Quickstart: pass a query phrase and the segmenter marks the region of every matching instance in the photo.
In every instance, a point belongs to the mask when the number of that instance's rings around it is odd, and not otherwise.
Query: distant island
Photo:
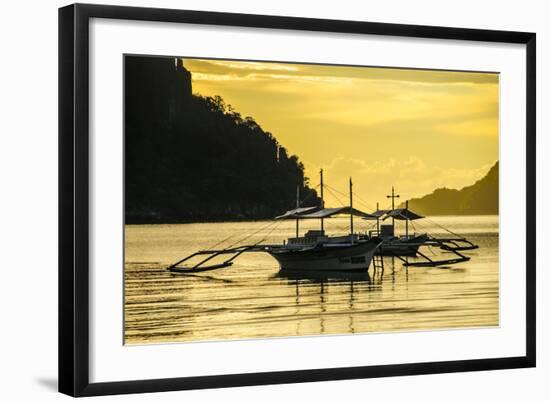
[[[421,214],[428,215],[493,215],[499,213],[499,165],[497,161],[485,176],[470,186],[465,187],[459,190],[444,188],[437,189],[432,193],[419,198],[409,199],[409,208]],[[403,203],[400,207],[404,207]]]
[[[125,133],[125,223],[149,223],[254,219],[270,218],[295,206],[297,186],[304,206],[319,205],[320,201],[316,191],[309,186],[308,178],[304,176],[304,167],[296,155],[290,155],[271,133],[267,132],[251,117],[243,117],[220,97],[203,97],[192,93],[191,74],[178,59],[160,57],[126,56],[124,65],[125,79]]]

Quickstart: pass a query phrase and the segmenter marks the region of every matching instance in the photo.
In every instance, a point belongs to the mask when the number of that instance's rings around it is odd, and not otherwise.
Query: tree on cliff
[[[263,130],[252,117],[243,117],[220,97],[204,97],[191,94],[191,74],[180,63],[168,58],[125,56],[125,206],[126,222],[149,222],[246,218],[255,219],[272,217],[295,205],[296,189],[299,185],[301,199],[308,199],[307,205],[320,203],[315,190],[309,187],[303,164],[293,155],[289,156],[287,150],[281,146],[272,134]]]

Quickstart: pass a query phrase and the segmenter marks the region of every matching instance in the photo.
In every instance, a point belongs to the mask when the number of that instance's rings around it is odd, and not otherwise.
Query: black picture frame
[[[536,259],[535,147],[536,143],[536,37],[534,33],[424,26],[273,16],[98,5],[74,4],[59,9],[59,343],[59,391],[72,396],[84,396],[228,387],[351,379],[534,367],[536,363]],[[89,100],[89,22],[91,18],[169,22],[213,25],[395,36],[524,44],[526,48],[526,149],[527,153],[526,202],[526,352],[524,356],[488,359],[441,361],[405,364],[237,374],[112,382],[90,383],[89,376],[89,178]]]

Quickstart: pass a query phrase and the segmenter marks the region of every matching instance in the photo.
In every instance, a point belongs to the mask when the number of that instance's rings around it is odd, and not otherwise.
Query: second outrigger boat
[[[409,235],[408,227],[409,221],[416,220],[424,217],[408,210],[408,201],[405,209],[395,209],[392,201],[392,209],[388,210],[381,210],[377,209],[372,215],[372,217],[365,217],[364,220],[376,220],[376,230],[370,230],[368,233],[369,237],[378,237],[383,240],[379,253],[385,256],[416,256],[420,247],[424,245],[429,238],[426,233],[418,234],[414,233]],[[395,231],[395,220],[405,220],[405,235],[396,236]],[[380,220],[384,221],[389,218],[392,218],[392,224],[380,224]],[[392,187],[392,196],[394,195],[394,191]]]
[[[368,217],[364,217],[365,220],[376,220],[376,230],[369,231],[368,237],[380,237],[383,241],[379,249],[379,253],[384,256],[390,256],[399,258],[408,266],[416,265],[421,266],[434,266],[462,262],[470,259],[458,251],[476,250],[479,247],[466,239],[440,226],[444,230],[453,235],[451,238],[434,237],[425,233],[409,233],[409,225],[413,221],[426,218],[425,217],[410,210],[408,201],[405,202],[405,208],[395,208],[395,199],[400,197],[392,186],[392,193],[386,197],[392,199],[391,209],[385,210],[380,210],[377,203],[377,210]],[[443,260],[434,260],[419,251],[422,246],[431,246],[438,247],[443,250],[455,254],[456,257]],[[404,221],[405,225],[405,231],[404,235],[396,235],[395,230],[395,220]],[[418,262],[411,261],[402,257],[419,257],[425,260]],[[380,220],[385,221],[391,217],[391,224],[380,224]]]

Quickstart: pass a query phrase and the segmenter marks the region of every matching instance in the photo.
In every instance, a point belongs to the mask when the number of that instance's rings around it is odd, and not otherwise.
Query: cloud
[[[335,76],[341,76],[374,80],[378,81],[383,80],[401,82],[435,84],[450,84],[454,83],[459,84],[497,84],[499,76],[493,73],[445,71],[419,69],[397,68],[394,67],[386,68],[363,66],[328,66],[310,65],[306,64],[301,72],[307,74],[311,74],[315,72],[318,74],[329,74]]]
[[[316,79],[338,81],[338,78],[380,81],[393,81],[398,83],[431,84],[498,84],[499,77],[497,73],[450,71],[398,68],[393,67],[385,68],[377,67],[287,63],[255,61],[220,60],[208,59],[183,59],[187,68],[194,72],[212,75],[228,75],[240,79],[246,78],[253,79],[262,79],[262,77],[269,77],[273,79],[300,80],[306,75],[312,80]],[[256,74],[260,71],[264,74]]]
[[[412,156],[406,159],[400,160],[390,158],[383,161],[370,162],[366,160],[339,157],[322,167],[324,171],[324,181],[328,186],[327,197],[327,206],[338,206],[341,201],[348,202],[344,195],[348,193],[348,178],[352,177],[354,185],[354,190],[361,208],[372,210],[376,208],[376,202],[380,202],[380,209],[388,206],[390,202],[387,197],[393,185],[402,200],[425,195],[438,188],[444,187],[459,189],[472,184],[484,176],[489,170],[493,163],[473,168],[446,168],[435,166],[430,166],[419,157]],[[318,172],[321,167],[306,162],[306,172],[313,184],[318,185]],[[333,195],[339,196],[340,200]]]
[[[263,102],[270,102],[278,96],[284,97],[284,101],[275,100],[286,107],[285,114],[289,119],[309,120],[313,123],[334,122],[342,125],[395,131],[400,127],[405,130],[444,133],[455,135],[496,135],[498,131],[498,85],[480,85],[473,82],[492,83],[499,82],[496,74],[474,74],[451,72],[370,68],[334,67],[290,64],[206,60],[185,60],[193,75],[194,87],[209,94],[233,93],[237,97],[261,97]],[[486,120],[475,127],[475,123],[482,118]],[[233,100],[225,99],[233,104]]]

